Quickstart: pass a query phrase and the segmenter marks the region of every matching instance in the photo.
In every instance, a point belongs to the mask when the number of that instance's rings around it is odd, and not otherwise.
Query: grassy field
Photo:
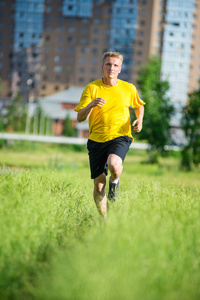
[[[16,143],[0,150],[0,226],[1,230],[0,249],[0,299],[34,300],[57,299],[130,300],[186,300],[200,299],[200,170],[186,173],[180,171],[178,158],[174,156],[160,159],[160,164],[151,166],[145,163],[147,157],[145,152],[131,150],[126,158],[120,182],[120,198],[110,207],[107,220],[100,219],[93,202],[92,195],[93,184],[90,178],[87,153],[86,149],[80,152],[68,147],[51,145]]]

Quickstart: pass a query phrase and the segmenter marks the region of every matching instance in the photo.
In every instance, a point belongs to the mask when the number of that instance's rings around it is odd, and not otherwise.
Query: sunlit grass
[[[175,157],[162,158],[159,165],[147,165],[147,153],[131,150],[124,163],[124,169],[120,181],[120,198],[110,207],[108,217],[105,221],[99,217],[92,198],[93,183],[90,177],[87,151],[75,152],[65,147],[36,146],[32,149],[9,148],[0,150],[0,225],[1,229],[0,250],[0,299],[34,300],[57,299],[99,299],[158,300],[200,299],[200,191],[199,170],[187,173],[180,172],[180,161]]]

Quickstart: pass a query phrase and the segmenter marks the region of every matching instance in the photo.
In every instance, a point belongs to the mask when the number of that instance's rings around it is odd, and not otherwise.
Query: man
[[[144,113],[144,102],[139,98],[138,93],[134,85],[117,78],[121,71],[123,56],[117,52],[105,52],[103,58],[103,63],[102,67],[103,73],[103,78],[95,81],[87,85],[83,92],[79,103],[75,109],[78,112],[77,117],[78,122],[84,121],[89,117],[89,138],[87,144],[89,154],[91,177],[94,181],[94,190],[93,195],[98,210],[102,216],[106,217],[107,213],[107,199],[105,191],[107,171],[110,170],[109,189],[108,196],[109,200],[114,201],[118,193],[119,185],[119,179],[123,168],[122,164],[128,151],[129,147],[132,142],[129,107],[135,108],[136,119],[132,124],[136,133],[140,132],[142,128],[143,117]]]

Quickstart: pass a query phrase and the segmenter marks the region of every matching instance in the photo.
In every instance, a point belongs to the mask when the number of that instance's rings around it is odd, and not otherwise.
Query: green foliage
[[[138,86],[141,93],[142,99],[146,102],[145,109],[145,114],[143,124],[143,128],[139,136],[139,138],[147,141],[151,146],[151,150],[154,149],[154,157],[156,160],[155,153],[162,153],[164,150],[164,146],[170,142],[170,119],[173,113],[173,106],[170,101],[166,94],[169,89],[169,84],[167,80],[163,81],[160,79],[161,67],[161,62],[159,58],[153,56],[149,60],[148,64],[140,69],[138,76]],[[151,152],[150,155],[150,161],[152,161],[151,158]]]
[[[72,126],[72,122],[69,115],[67,115],[64,121],[63,126],[63,135],[66,136],[76,136],[76,129]]]
[[[43,135],[51,135],[52,133],[53,120],[52,119],[47,117],[44,112],[40,104],[39,106],[39,103],[35,109],[34,114],[30,119],[29,122],[29,132],[31,133]]]
[[[0,149],[4,147],[6,144],[6,140],[4,139],[0,139]]]
[[[0,119],[0,132],[4,131],[6,127],[3,121],[3,120]]]
[[[7,123],[7,129],[13,131],[19,132],[21,131],[25,131],[26,121],[26,116],[27,114],[26,109],[26,105],[23,100],[19,92],[15,97],[7,108],[7,117],[6,115]]]
[[[182,152],[182,166],[185,167],[185,164],[188,164],[188,170],[192,169],[191,168],[191,163],[193,163],[197,167],[200,163],[200,89],[198,90],[193,92],[188,95],[188,102],[186,106],[184,107],[183,112],[183,116],[181,122],[182,129],[183,129],[186,137],[188,141],[188,143],[185,147]],[[189,151],[190,152],[190,156],[188,156]]]

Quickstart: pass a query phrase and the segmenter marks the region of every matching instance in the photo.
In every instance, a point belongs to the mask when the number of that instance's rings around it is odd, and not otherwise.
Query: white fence
[[[70,137],[60,137],[54,136],[34,135],[22,134],[10,133],[0,133],[0,139],[11,140],[21,140],[39,142],[54,143],[67,144],[86,145],[87,141],[88,140],[84,138]],[[131,144],[131,148],[144,150],[148,149],[149,145],[145,143],[142,143],[134,142]],[[181,147],[175,146],[169,146],[165,145],[166,150],[170,150],[179,151]]]

